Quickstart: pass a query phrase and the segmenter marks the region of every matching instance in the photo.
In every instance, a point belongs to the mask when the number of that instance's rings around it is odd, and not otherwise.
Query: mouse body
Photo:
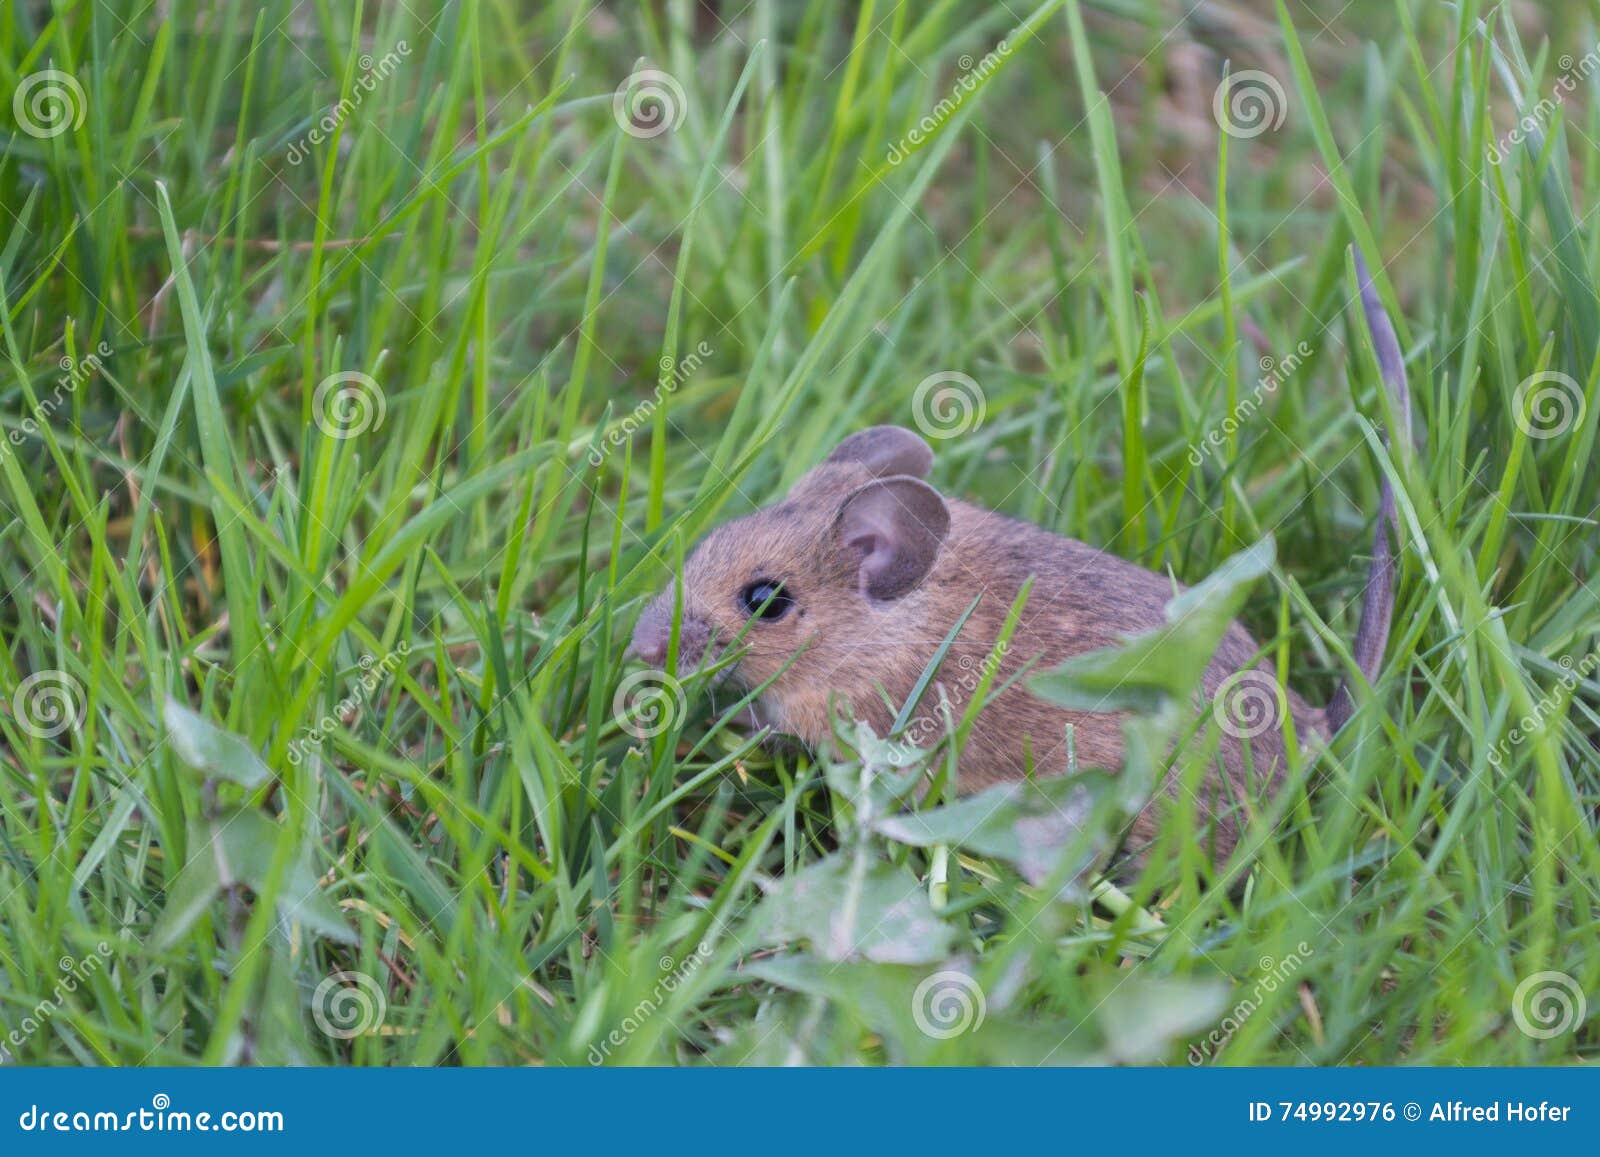
[[[648,604],[636,624],[631,650],[647,664],[664,666],[677,619],[679,671],[717,660],[736,639],[738,656],[726,676],[743,689],[761,688],[755,718],[814,747],[828,742],[841,709],[885,736],[944,640],[977,600],[903,735],[923,747],[944,736],[943,697],[958,720],[993,659],[1006,618],[1025,583],[1034,580],[1027,602],[999,660],[991,688],[1005,687],[981,708],[959,754],[957,786],[963,793],[1024,777],[1063,774],[1073,766],[1118,769],[1124,752],[1121,714],[1067,710],[1032,695],[1026,680],[1077,655],[1117,645],[1163,624],[1166,604],[1182,589],[1171,580],[1086,544],[940,494],[926,479],[935,463],[929,445],[908,429],[882,425],[848,436],[780,502],[716,528],[691,552],[680,578]],[[1237,622],[1228,629],[1202,680],[1207,701],[1236,692],[1255,701],[1226,707],[1234,724],[1219,727],[1219,770],[1202,785],[1197,810],[1219,862],[1236,846],[1247,810],[1270,794],[1286,770],[1284,714],[1301,746],[1325,741],[1351,713],[1347,686],[1326,709],[1314,708],[1261,667],[1258,643]],[[1394,569],[1386,535],[1395,515],[1387,480],[1354,655],[1368,680],[1377,675],[1392,613]],[[1358,254],[1362,296],[1386,385],[1405,421],[1410,417],[1397,343]],[[1130,827],[1129,842],[1135,847],[1154,838],[1158,816],[1154,800]]]
[[[1163,623],[1165,604],[1181,589],[1174,582],[1095,547],[942,495],[922,479],[934,461],[927,445],[908,429],[880,426],[849,437],[794,486],[784,501],[712,530],[684,564],[678,664],[682,671],[714,658],[743,631],[731,680],[748,689],[771,681],[756,702],[756,719],[815,748],[829,739],[839,706],[884,736],[952,629],[977,599],[904,733],[911,742],[926,746],[945,734],[941,699],[959,720],[988,666],[995,668],[991,688],[1004,688],[981,709],[960,752],[957,783],[962,793],[1033,775],[1059,775],[1075,765],[1116,769],[1124,754],[1121,713],[1068,711],[1032,695],[1019,672],[1042,673],[1077,655],[1113,646]],[[1224,729],[1219,752],[1226,774],[1209,783],[1200,801],[1201,819],[1214,822],[1219,851],[1230,852],[1240,832],[1233,805],[1246,793],[1258,798],[1275,783],[1285,764],[1282,731],[1274,725],[1252,736],[1248,769],[1240,736]],[[651,665],[665,664],[677,596],[670,586],[645,609],[634,632],[634,652]],[[1258,645],[1240,625],[1232,625],[1207,670],[1202,687],[1208,700],[1258,657]],[[1290,691],[1286,700],[1301,739],[1328,734],[1324,714]],[[1003,652],[995,649],[1013,604],[1031,577],[1031,592]],[[1155,812],[1148,807],[1129,835],[1134,843],[1153,835]]]

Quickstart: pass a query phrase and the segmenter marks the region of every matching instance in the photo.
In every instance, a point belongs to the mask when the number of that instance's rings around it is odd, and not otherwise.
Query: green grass
[[[1596,1056],[1593,1016],[1547,1036],[1520,1030],[1554,971],[1600,1015],[1600,691],[1595,558],[1600,120],[1588,74],[1498,166],[1490,148],[1597,49],[1586,4],[1543,5],[1545,25],[1514,28],[1490,4],[1357,1],[1333,20],[1326,4],[1158,4],[1154,2],[573,4],[105,3],[8,4],[0,18],[0,642],[0,1058],[31,1064],[349,1063],[396,1064],[858,1062],[1552,1063]],[[1302,767],[1229,864],[1213,869],[1180,795],[1142,874],[1083,892],[1026,883],[1003,850],[942,812],[886,823],[881,789],[859,790],[874,745],[826,759],[758,742],[697,679],[665,732],[639,741],[613,710],[632,619],[706,527],[774,497],[848,431],[912,418],[915,387],[936,372],[970,374],[985,397],[982,422],[936,446],[938,486],[1194,582],[1270,532],[1278,558],[1243,610],[1289,683],[1322,704],[1347,668],[1381,473],[1396,480],[1404,529],[1399,602],[1384,675],[1328,754]],[[1381,454],[1386,414],[1348,263],[1352,242],[1372,259],[1409,361],[1417,445]],[[1211,102],[1225,62],[1281,86],[1283,121],[1253,136],[1219,133]],[[683,96],[659,136],[622,132],[612,94],[639,67],[667,72]],[[71,74],[83,98],[61,133],[27,132],[10,97],[46,68]],[[1586,404],[1557,437],[1529,438],[1513,405],[1519,382],[1548,371]],[[986,1019],[948,1038],[917,1027],[918,984],[939,971]],[[1262,365],[1309,351],[1245,417]],[[888,151],[927,115],[938,124],[896,164]],[[830,952],[819,929],[843,921],[856,949]],[[960,82],[1006,36],[998,66]]]

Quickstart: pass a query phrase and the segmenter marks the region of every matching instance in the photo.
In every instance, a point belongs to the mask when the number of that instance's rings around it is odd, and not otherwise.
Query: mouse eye
[[[764,621],[776,621],[783,618],[794,605],[794,600],[785,590],[783,584],[769,580],[759,580],[746,586],[739,596],[739,603],[745,614],[758,616]]]

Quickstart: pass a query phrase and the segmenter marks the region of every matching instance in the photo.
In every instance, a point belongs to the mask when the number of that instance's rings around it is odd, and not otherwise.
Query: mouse
[[[1180,584],[1102,549],[947,495],[928,481],[937,462],[929,444],[911,429],[885,424],[848,435],[778,502],[710,530],[685,559],[680,577],[643,607],[628,650],[650,667],[665,666],[676,618],[680,672],[729,656],[732,665],[718,675],[746,691],[764,686],[754,704],[754,720],[815,749],[832,739],[835,718],[843,711],[885,736],[938,649],[976,600],[917,709],[923,714],[945,694],[958,720],[987,663],[1002,690],[979,710],[957,759],[956,786],[961,795],[1031,776],[1063,775],[1076,766],[1117,770],[1123,757],[1122,714],[1065,710],[1034,695],[1017,672],[1040,672],[1159,627]],[[1197,812],[1219,863],[1231,855],[1246,824],[1241,802],[1263,803],[1283,779],[1288,755],[1280,718],[1220,729],[1220,765],[1202,786]],[[1207,702],[1249,680],[1272,712],[1288,711],[1301,747],[1325,742],[1349,720],[1355,705],[1347,678],[1325,708],[1313,706],[1260,665],[1260,646],[1237,621],[1228,628],[1202,679]],[[1385,475],[1352,658],[1369,684],[1379,673],[1392,619],[1396,568],[1389,535],[1399,536],[1393,492]],[[1354,257],[1362,304],[1392,410],[1409,437],[1409,389],[1395,332],[1358,251]],[[1159,790],[1124,834],[1124,849],[1149,846],[1160,824]],[[1033,586],[1005,649],[995,648],[1014,601],[1030,578]],[[943,725],[906,729],[908,741],[926,747],[946,733]]]

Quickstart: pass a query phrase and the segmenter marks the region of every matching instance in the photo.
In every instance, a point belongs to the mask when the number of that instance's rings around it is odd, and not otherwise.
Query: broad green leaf
[[[223,779],[252,790],[273,778],[271,771],[245,739],[225,730],[169,697],[165,701],[163,718],[173,750],[184,764],[206,776]]]
[[[763,902],[767,942],[807,941],[822,958],[835,961],[858,959],[890,963],[925,963],[948,955],[954,930],[937,916],[924,888],[903,868],[838,852],[784,879]]]
[[[195,827],[190,832],[191,857],[180,874],[152,937],[157,944],[171,946],[226,889],[242,885],[257,893],[263,892],[285,828],[254,807],[233,808]],[[292,864],[277,893],[277,909],[284,920],[302,925],[309,931],[341,942],[354,943],[357,939],[332,902],[326,898],[306,857],[301,853]]]
[[[839,725],[835,734],[836,758],[825,761],[823,769],[827,787],[853,808],[858,823],[867,824],[876,816],[892,809],[924,780],[922,751],[908,742],[878,737],[867,723],[857,722]]]
[[[1184,702],[1193,695],[1222,638],[1243,605],[1251,583],[1269,572],[1275,554],[1271,536],[1225,561],[1210,577],[1168,602],[1165,625],[1130,639],[1125,646],[1106,648],[1073,658],[1053,671],[1034,677],[1028,685],[1046,701],[1075,710],[1101,712],[1123,710],[1152,715],[1171,704]]]
[[[1103,1063],[1148,1065],[1164,1062],[1177,1043],[1216,1025],[1226,1012],[1232,986],[1224,980],[1189,977],[1147,977],[1138,975],[1119,980],[1098,1005],[1097,1013],[1104,1046]]]
[[[264,891],[274,857],[287,829],[255,808],[239,808],[213,820],[210,842],[226,885],[242,883],[258,893]],[[297,853],[277,894],[278,911],[285,920],[304,925],[309,931],[350,944],[357,939],[333,904],[324,894],[303,850]]]
[[[174,946],[194,925],[222,892],[223,886],[216,858],[206,849],[186,863],[166,893],[165,904],[151,931],[150,944],[154,951],[164,951]]]
[[[743,971],[785,989],[826,1000],[883,1035],[891,1064],[959,1063],[975,1065],[1065,1065],[1098,1063],[1094,1032],[1082,1032],[1080,1023],[1062,1019],[1027,1020],[1002,1008],[994,993],[986,992],[965,960],[946,961],[936,967],[827,961],[811,954],[798,953],[750,963]],[[795,1029],[786,1034],[781,1028],[772,1033],[780,1040],[776,1046],[750,1046],[753,1056],[728,1055],[729,1063],[816,1064],[828,1059],[816,1055],[812,1040]]]
[[[1065,879],[1078,880],[1111,848],[1113,810],[1103,805],[1110,795],[1107,777],[1096,772],[1075,776],[997,785],[942,807],[880,818],[874,825],[879,834],[911,846],[955,845],[1014,864],[1029,883],[1041,884],[1062,868],[1068,858],[1075,862]]]

